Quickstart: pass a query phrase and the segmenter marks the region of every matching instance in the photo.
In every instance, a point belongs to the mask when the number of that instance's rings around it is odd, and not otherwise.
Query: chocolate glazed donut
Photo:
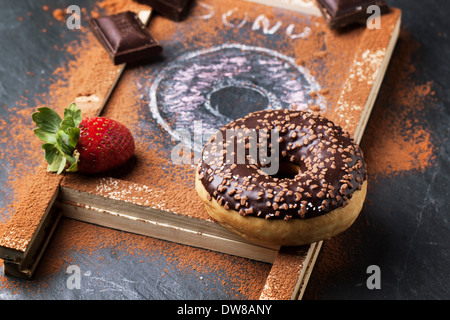
[[[232,231],[250,240],[271,245],[301,245],[327,239],[347,229],[355,220],[362,208],[367,188],[367,174],[361,149],[342,128],[323,117],[300,111],[290,110],[266,110],[252,113],[221,128],[204,146],[202,158],[199,163],[196,176],[196,190],[203,201],[208,213],[217,221]],[[274,172],[269,171],[275,164],[279,168]],[[258,160],[255,155],[267,154],[265,161],[261,155]],[[270,164],[266,159],[270,154]]]

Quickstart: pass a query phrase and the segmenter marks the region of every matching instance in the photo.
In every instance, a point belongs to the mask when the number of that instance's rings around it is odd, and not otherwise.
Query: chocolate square
[[[330,28],[340,28],[357,23],[364,23],[371,16],[367,12],[367,8],[372,5],[376,5],[379,7],[382,14],[388,12],[388,4],[383,0],[317,0],[320,9]]]
[[[162,53],[162,47],[147,30],[143,24],[139,19],[136,13],[130,11],[126,11],[115,15],[104,16],[90,19],[89,26],[91,30],[108,53],[115,65],[139,61],[141,60],[154,58]]]

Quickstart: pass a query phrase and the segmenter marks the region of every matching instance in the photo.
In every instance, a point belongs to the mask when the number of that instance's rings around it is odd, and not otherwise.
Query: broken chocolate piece
[[[185,17],[192,2],[192,0],[138,0],[138,2],[143,3],[150,6],[154,10],[163,16],[171,20],[176,21],[180,21],[185,18]]]
[[[388,12],[388,4],[383,0],[317,0],[320,9],[330,28],[340,28],[357,23],[365,23],[372,13],[367,13],[367,8],[372,5],[379,6],[381,14]]]
[[[139,61],[141,60],[154,58],[161,54],[162,50],[161,46],[146,29],[144,25],[135,13],[130,11],[119,13],[119,14],[90,19],[89,26],[91,30],[108,53],[115,65]]]

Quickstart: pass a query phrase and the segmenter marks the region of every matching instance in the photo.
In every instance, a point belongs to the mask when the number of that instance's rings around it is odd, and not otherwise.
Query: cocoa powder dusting
[[[66,14],[65,14],[64,10],[63,10],[59,8],[53,11],[53,16],[55,19],[59,21],[63,21],[63,18],[64,20]]]
[[[400,34],[399,39],[384,82],[361,143],[369,173],[369,186],[376,188],[378,177],[395,179],[398,175],[422,172],[433,165],[433,160],[437,151],[427,124],[418,122],[419,116],[433,100],[434,94],[432,81],[424,83],[415,79],[417,68],[420,45],[404,27]],[[320,299],[319,293],[336,279],[341,279],[347,275],[358,260],[358,256],[366,250],[363,243],[365,238],[364,230],[373,229],[363,211],[351,231],[343,233],[324,242],[304,297],[306,299]],[[368,198],[365,205],[370,205],[370,198]]]
[[[167,263],[175,266],[172,272],[176,272],[176,276],[183,277],[195,278],[200,282],[209,275],[224,274],[226,276],[213,278],[218,287],[222,287],[231,299],[257,299],[270,270],[270,265],[241,258],[231,257],[227,255],[207,250],[191,247],[143,236],[128,233],[84,223],[69,219],[63,219],[55,233],[36,274],[36,279],[51,279],[52,274],[59,270],[64,270],[69,265],[77,263],[71,254],[77,252],[90,257],[98,257],[99,265],[92,266],[91,272],[95,272],[96,268],[101,269],[103,258],[98,252],[102,249],[110,249],[116,254],[118,261],[121,257],[128,259],[133,259],[145,264],[150,268],[155,261],[163,257]],[[0,286],[4,283],[0,279]]]
[[[42,175],[32,175],[25,181],[23,186],[28,192],[22,193],[15,209],[16,214],[14,214],[7,225],[2,230],[2,238],[0,238],[0,246],[4,246],[19,251],[25,252],[30,241],[35,231],[43,218],[42,216],[35,217],[40,213],[46,214],[49,210],[56,196],[56,193],[59,187],[60,179],[55,175],[45,172],[45,167],[41,165],[38,169],[45,173]]]
[[[295,290],[296,285],[298,285],[298,278],[304,266],[304,260],[308,252],[309,246],[302,246],[298,247],[284,247],[280,249],[277,259],[273,265],[259,299],[266,300],[288,300],[293,299],[292,294]],[[291,275],[288,277],[285,275]]]
[[[361,146],[364,152],[370,175],[375,179],[378,175],[385,176],[395,175],[413,171],[420,172],[431,166],[436,152],[436,148],[432,139],[431,133],[425,124],[416,120],[422,112],[426,112],[425,108],[433,99],[434,94],[433,87],[433,82],[419,82],[414,78],[417,72],[416,64],[417,54],[420,49],[420,44],[411,36],[407,30],[402,29],[396,49],[389,68],[387,76],[382,88],[382,93],[379,97],[367,127]]]
[[[91,225],[63,218],[42,260],[37,276],[50,278],[71,262],[71,252],[78,251],[91,256],[100,248],[115,247],[127,257],[149,262],[160,253],[170,261],[178,261],[180,273],[196,270],[200,274],[225,269],[231,275],[221,283],[227,288],[233,288],[230,297],[257,299],[265,283],[271,267],[267,264],[236,258],[206,250],[198,249]],[[71,43],[64,48],[69,58],[69,63],[54,70],[52,76],[55,80],[49,85],[47,95],[37,95],[32,102],[22,96],[17,102],[17,106],[3,106],[15,126],[9,131],[3,130],[0,139],[6,148],[0,151],[0,159],[15,165],[8,167],[9,172],[6,189],[12,191],[3,207],[0,230],[2,234],[11,214],[20,206],[20,199],[28,193],[27,179],[41,163],[43,154],[40,149],[40,142],[33,136],[31,115],[37,107],[46,106],[51,107],[61,114],[79,91],[79,87],[95,87],[101,79],[96,79],[92,74],[91,58],[103,50],[88,31],[84,30],[80,41]],[[389,81],[396,81],[397,93],[383,99],[398,99],[400,112],[393,110],[375,114],[369,123],[362,146],[364,150],[369,170],[373,174],[395,174],[411,170],[422,170],[428,166],[433,154],[433,147],[429,133],[415,123],[404,124],[407,114],[421,111],[421,103],[433,94],[432,83],[410,85],[410,80],[414,70],[401,56],[411,57],[417,46],[405,44],[408,37],[398,49],[402,54],[397,54],[391,64],[392,74],[399,70],[399,77]],[[155,146],[162,142],[161,137],[144,135],[145,129],[137,125],[146,116],[136,112],[124,112],[124,107],[139,105],[140,94],[135,86],[136,75],[143,70],[137,66],[127,69],[113,94],[107,107],[102,115],[119,119],[136,134],[136,155],[131,161],[132,168],[123,168],[116,177],[134,183],[145,184],[149,181],[157,181],[159,185],[165,185],[167,193],[173,196],[162,199],[174,210],[187,210],[190,215],[205,218],[200,202],[195,205],[196,191],[180,181],[194,178],[191,166],[178,166],[176,171],[166,163],[168,157],[164,148],[148,148],[145,141],[151,138]],[[344,105],[357,91],[347,91],[341,99],[328,94],[340,86],[344,86],[338,72],[344,64],[349,65],[355,57],[344,56],[342,48],[352,44],[352,37],[358,37],[357,33],[341,35],[340,47],[326,46],[328,38],[338,36],[329,32],[321,19],[312,17],[324,27],[316,29],[303,48],[292,49],[297,58],[297,63],[313,70],[325,60],[336,70],[335,77],[318,73],[314,74],[325,88],[320,94],[326,95],[332,105]],[[348,262],[347,256],[338,240],[329,243],[337,258],[326,261],[320,260],[319,268],[326,273],[336,272]],[[90,16],[98,16],[101,12],[116,13],[137,5],[131,0],[106,0],[101,2],[90,12]],[[158,38],[176,31],[172,24],[164,23],[161,17],[156,16],[150,26],[153,35]],[[6,277],[0,277],[0,288],[7,289],[13,294],[26,290],[29,285],[13,281]],[[330,111],[330,117],[345,126],[354,127],[353,119],[341,117],[342,113]],[[377,43],[367,44],[374,50],[360,52],[358,59],[368,58],[377,59]],[[56,20],[64,24],[64,11],[53,10],[53,14]],[[90,188],[84,177],[68,177],[75,179],[84,188]],[[205,43],[213,44],[215,40],[211,31],[211,38],[204,39]],[[196,39],[194,30],[184,42]],[[216,20],[210,27],[214,29],[221,27]],[[390,157],[378,157],[381,150]],[[364,74],[368,74],[366,69],[354,71]],[[0,125],[5,126],[6,120],[0,118]],[[246,3],[249,9],[254,4]],[[93,83],[84,83],[88,79]],[[13,145],[8,141],[17,141]],[[24,145],[28,148],[18,148]],[[403,32],[401,38],[405,39]]]

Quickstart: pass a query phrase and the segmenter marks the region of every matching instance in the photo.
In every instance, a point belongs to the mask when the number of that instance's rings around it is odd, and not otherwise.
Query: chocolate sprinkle
[[[199,178],[210,196],[217,200],[223,207],[241,209],[241,214],[266,219],[296,219],[311,218],[325,214],[337,208],[345,205],[352,196],[353,192],[360,189],[362,184],[368,178],[361,149],[342,128],[321,116],[295,110],[267,110],[252,113],[225,126],[205,144],[203,155],[198,167]],[[289,176],[269,175],[262,170],[265,166],[256,160],[246,144],[245,163],[240,163],[236,154],[229,158],[224,150],[234,144],[234,151],[239,150],[237,140],[244,141],[255,137],[252,131],[266,130],[267,144],[272,143],[271,132],[274,128],[278,130],[279,153],[278,157],[280,169],[290,166],[298,167],[298,171]],[[237,129],[249,135],[237,139],[226,134],[231,129]],[[257,155],[261,154],[259,142]],[[239,194],[238,200],[233,194]]]

